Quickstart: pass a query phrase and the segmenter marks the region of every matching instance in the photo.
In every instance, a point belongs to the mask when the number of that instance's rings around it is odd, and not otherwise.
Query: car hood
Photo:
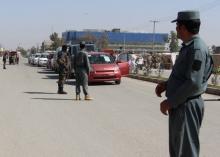
[[[49,60],[46,58],[40,58],[40,60]]]
[[[93,64],[91,65],[93,69],[93,70],[98,71],[114,71],[115,69],[116,67],[117,69],[117,65],[115,64]]]

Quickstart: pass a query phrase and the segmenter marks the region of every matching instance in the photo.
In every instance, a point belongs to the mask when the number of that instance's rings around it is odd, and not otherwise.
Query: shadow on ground
[[[65,84],[70,85],[74,85],[75,86],[76,85],[76,81],[75,80],[71,80],[67,79],[65,83]]]
[[[89,83],[89,86],[103,86],[116,85],[114,82],[96,82],[92,83]]]
[[[46,77],[41,78],[43,79],[57,79],[57,81],[59,76],[56,74],[52,74],[54,75],[46,75]]]
[[[56,94],[58,93],[54,93],[44,92],[25,92],[23,93],[30,94]]]
[[[89,83],[89,86],[104,86],[115,85],[115,83],[113,82],[96,82],[94,83]],[[65,83],[65,84],[70,85],[76,86],[74,85],[76,85],[76,81],[72,79],[67,79]]]
[[[38,71],[38,73],[43,74],[57,74],[53,71],[48,70],[44,70],[42,71]]]
[[[30,99],[41,100],[61,100],[61,101],[65,100],[69,101],[73,101],[75,99],[68,99],[54,98],[32,98]]]

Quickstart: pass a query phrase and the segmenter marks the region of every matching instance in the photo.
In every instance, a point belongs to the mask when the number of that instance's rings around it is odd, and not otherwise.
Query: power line
[[[214,0],[214,1],[207,3],[206,3],[202,5],[197,8],[193,8],[196,10],[199,10],[200,12],[201,13],[212,10],[213,9],[219,6],[220,4],[220,0]],[[169,16],[165,16],[158,18],[159,20],[157,21],[164,22],[170,22],[172,20],[173,16],[174,15],[167,15]],[[133,27],[128,28],[126,29],[133,30],[139,30],[148,27],[148,25],[144,24],[141,24],[137,25]]]

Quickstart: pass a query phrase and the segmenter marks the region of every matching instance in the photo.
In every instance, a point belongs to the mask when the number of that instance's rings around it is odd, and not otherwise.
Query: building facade
[[[165,50],[165,46],[168,41],[168,34],[166,33],[154,33],[156,34],[150,33],[141,33],[125,32],[121,32],[120,29],[114,29],[111,31],[105,31],[93,30],[73,31],[67,31],[62,33],[62,39],[63,37],[65,43],[76,43],[84,39],[89,39],[93,40],[87,42],[97,42],[101,40],[99,39],[106,40],[107,40],[108,44],[108,48],[117,49],[121,49],[148,50]]]

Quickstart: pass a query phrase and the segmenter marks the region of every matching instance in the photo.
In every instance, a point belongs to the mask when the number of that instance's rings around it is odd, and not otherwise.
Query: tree
[[[37,48],[33,46],[30,50],[30,53],[33,54],[37,52]]]
[[[213,53],[215,53],[216,49],[216,46],[214,45],[213,44],[211,48]]]
[[[100,49],[107,48],[108,46],[108,38],[106,33],[103,33],[97,41],[97,47]]]
[[[51,42],[52,40],[51,48],[52,50],[56,50],[60,45],[61,47],[64,42],[63,39],[58,37],[58,33],[55,32],[51,34],[50,37]]]
[[[178,40],[177,35],[174,31],[171,31],[170,35],[171,33],[170,42],[170,46],[169,47],[171,52],[175,52],[179,51]]]
[[[22,47],[18,46],[16,50],[22,53],[20,54],[24,57],[28,56],[27,55],[27,51]]]
[[[96,38],[92,33],[88,32],[87,33],[79,39],[82,41],[83,41],[95,43],[97,40]]]
[[[43,53],[46,49],[45,48],[45,44],[46,43],[42,42],[41,46],[41,50]]]

